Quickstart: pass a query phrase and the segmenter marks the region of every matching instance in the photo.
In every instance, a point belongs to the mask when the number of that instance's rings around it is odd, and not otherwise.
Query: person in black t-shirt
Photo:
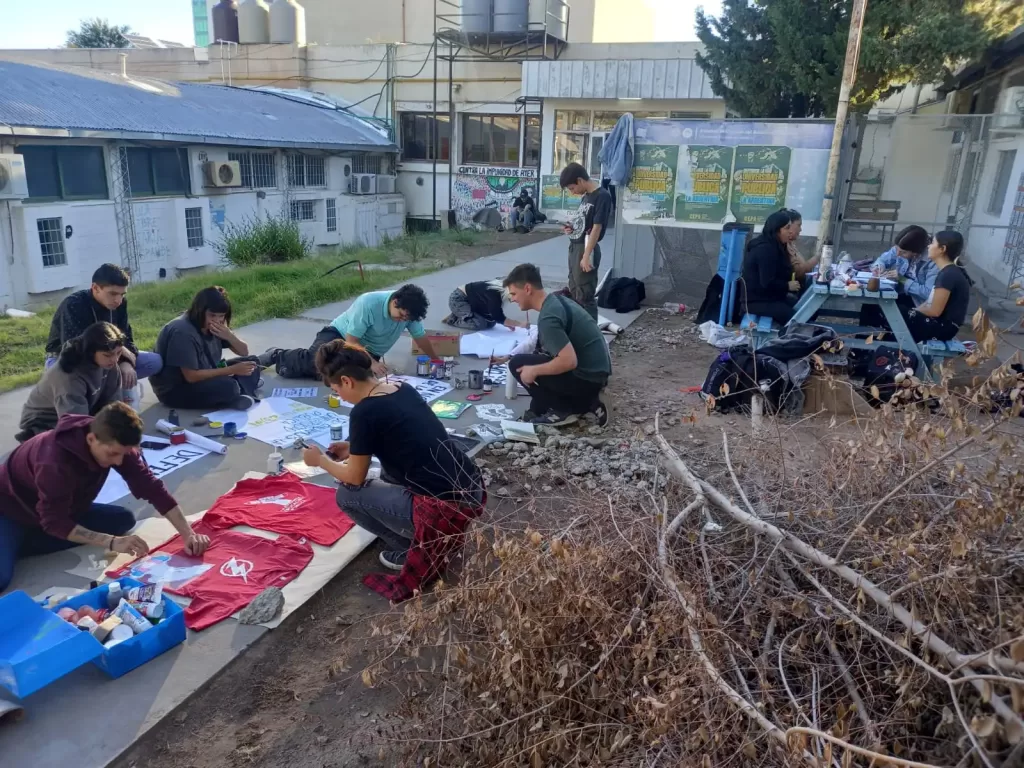
[[[560,174],[560,186],[581,197],[580,206],[563,229],[569,237],[569,289],[572,297],[596,320],[598,315],[596,298],[601,252],[599,244],[608,226],[613,206],[611,195],[599,182],[592,180],[584,167],[578,163],[569,163]]]
[[[389,548],[379,556],[384,567],[400,571],[413,540],[413,497],[423,496],[469,504],[481,504],[484,494],[480,472],[473,460],[449,438],[445,428],[420,395],[409,385],[378,380],[371,370],[372,357],[362,348],[337,339],[319,348],[315,361],[322,380],[345,401],[354,404],[350,417],[350,441],[332,443],[325,455],[318,447],[305,448],[303,459],[308,466],[322,468],[341,483],[337,495],[338,506],[358,525],[382,538]],[[373,455],[380,460],[383,479],[366,481]]]
[[[513,201],[510,216],[510,222],[512,230],[522,233],[526,233],[532,230],[536,217],[536,203],[530,195],[530,191],[528,187],[523,187],[520,192],[520,195]]]
[[[442,321],[446,324],[475,331],[486,330],[498,324],[502,324],[511,330],[517,327],[527,327],[527,324],[505,318],[503,304],[507,298],[500,279],[468,283],[455,289],[449,297],[449,306],[451,313]]]
[[[930,340],[949,341],[955,337],[966,318],[970,296],[970,280],[958,262],[964,243],[963,237],[958,231],[946,230],[936,234],[929,247],[928,256],[936,266],[938,273],[929,299],[915,309],[901,309],[904,313],[908,328],[915,341],[920,342]]]

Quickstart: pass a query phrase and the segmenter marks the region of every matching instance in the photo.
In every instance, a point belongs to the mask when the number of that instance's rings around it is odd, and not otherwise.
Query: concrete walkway
[[[230,618],[202,632],[189,634],[186,643],[113,682],[89,664],[25,700],[26,718],[19,723],[0,726],[0,753],[3,765],[44,767],[70,765],[98,768],[105,765],[206,683],[268,630],[258,626],[243,626]],[[425,326],[442,329],[441,319],[448,313],[447,298],[454,286],[504,276],[517,264],[529,261],[539,266],[546,282],[555,289],[565,284],[567,271],[565,238],[554,238],[427,275],[416,281],[424,289],[431,303]],[[250,440],[232,443],[226,456],[209,456],[167,476],[167,485],[188,513],[206,509],[247,471],[264,471],[269,447],[262,443]],[[238,329],[238,334],[255,354],[271,346],[307,346],[317,330],[350,306],[352,299],[305,311],[299,318],[266,321]],[[84,580],[63,572],[78,563],[78,555],[70,551],[19,562],[11,588],[35,595],[51,587],[88,587]],[[0,440],[0,454],[16,446],[13,436],[28,389],[0,395],[0,419],[9,426]],[[386,360],[412,374],[414,367],[408,339],[401,339]],[[147,389],[141,413],[149,429],[168,412]],[[152,509],[129,497],[121,501],[143,519],[153,514]],[[286,382],[268,374],[265,392],[276,386],[312,386],[311,382]],[[493,402],[505,402],[520,413],[528,406],[526,397],[506,402],[500,393]],[[459,420],[445,426],[463,427],[477,420],[471,407]],[[460,358],[459,372],[481,366],[478,358]],[[637,316],[606,313],[607,317],[625,327]],[[181,411],[183,425],[199,413]],[[467,391],[452,391],[450,399],[463,400]],[[508,316],[520,319],[521,313],[513,306]],[[299,458],[289,452],[286,462]],[[320,399],[306,401],[322,406]]]

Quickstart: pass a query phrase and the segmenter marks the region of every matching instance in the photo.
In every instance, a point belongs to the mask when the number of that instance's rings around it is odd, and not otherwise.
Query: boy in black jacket
[[[107,263],[100,266],[93,274],[91,287],[70,294],[61,302],[54,314],[46,347],[46,368],[51,367],[68,341],[81,335],[87,327],[97,322],[109,322],[121,330],[127,337],[119,364],[123,390],[134,390],[138,381],[159,372],[162,367],[162,359],[158,354],[150,352],[139,352],[134,343],[132,330],[128,318],[126,295],[129,283],[129,274],[119,266]]]

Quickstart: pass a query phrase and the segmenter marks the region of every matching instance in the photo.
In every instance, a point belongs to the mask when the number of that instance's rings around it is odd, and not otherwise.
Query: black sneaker
[[[260,377],[258,381],[256,389],[258,390],[264,387],[265,381],[263,377]]]
[[[595,418],[598,427],[606,427],[609,421],[609,416],[607,408],[602,401],[598,400],[589,413]]]
[[[275,367],[283,350],[279,348],[268,348],[263,354],[259,356],[259,364],[264,368]]]
[[[558,427],[576,423],[579,418],[574,414],[562,414],[552,410],[542,416],[530,420],[534,425],[543,426]]]
[[[531,422],[536,419],[538,415],[528,408],[521,417],[520,421],[525,422]]]
[[[236,410],[246,411],[249,409],[255,404],[255,400],[253,397],[246,395],[239,395],[232,404],[231,409]]]
[[[379,562],[387,569],[395,571],[401,571],[405,564],[407,556],[407,551],[392,551],[382,551],[379,555]]]

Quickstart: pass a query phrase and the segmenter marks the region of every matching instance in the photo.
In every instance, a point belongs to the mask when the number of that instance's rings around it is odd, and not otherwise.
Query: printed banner
[[[143,456],[154,476],[160,478],[209,454],[206,449],[190,444],[170,445],[158,450],[147,448],[142,449]],[[125,481],[117,471],[113,470],[108,474],[106,482],[94,502],[102,504],[111,504],[129,494],[129,489]],[[165,435],[155,437],[144,435],[142,441],[168,443]]]
[[[541,177],[541,192],[539,204],[542,210],[565,210],[564,196],[563,191],[560,185],[558,175],[545,175]]]
[[[685,165],[680,168],[676,189],[675,208],[675,219],[684,222],[720,222],[725,219],[728,209],[730,178],[733,159],[733,148],[721,146],[688,145],[682,148],[685,152]]]
[[[789,178],[790,148],[782,146],[742,146],[737,148],[733,173],[733,191],[731,201],[731,211],[737,222],[750,224],[761,224],[773,212],[785,206],[787,184]]]
[[[653,144],[636,146],[632,179],[629,187],[632,194],[633,206],[643,212],[637,218],[653,220],[672,217],[673,200],[676,183],[676,174],[680,147],[676,145],[665,145]]]

